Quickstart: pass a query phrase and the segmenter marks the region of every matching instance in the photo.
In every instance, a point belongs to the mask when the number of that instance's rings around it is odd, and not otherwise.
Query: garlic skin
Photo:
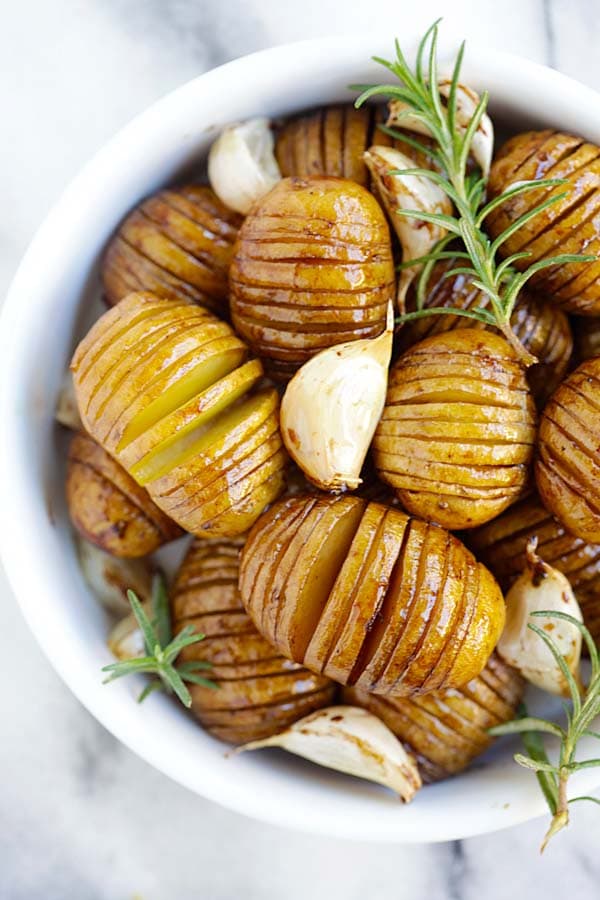
[[[280,419],[282,437],[289,454],[311,482],[324,491],[355,490],[361,482],[360,473],[371,441],[384,407],[392,348],[394,323],[393,307],[390,301],[385,331],[376,338],[346,342],[323,350],[302,366],[289,383],[281,402]]]
[[[573,624],[557,618],[530,617],[531,612],[548,610],[566,613],[583,622],[581,611],[567,578],[560,572],[542,561],[536,554],[537,539],[533,538],[527,546],[527,568],[506,594],[506,625],[497,647],[498,652],[505,662],[517,669],[529,682],[550,693],[565,697],[571,696],[564,676],[549,649],[538,635],[526,626],[531,622],[543,629],[558,647],[577,683],[580,682],[579,668],[582,642],[581,632]]]
[[[119,660],[125,660],[140,657],[146,655],[146,649],[143,636],[136,619],[132,612],[116,624],[111,631],[107,639],[107,645],[112,654]]]
[[[269,192],[282,177],[274,153],[274,140],[268,118],[258,117],[245,122],[228,126],[211,146],[208,157],[208,175],[211,186],[221,201],[234,210],[245,215],[256,201]]]
[[[83,575],[94,596],[108,612],[114,615],[123,616],[132,611],[127,596],[127,589],[133,590],[142,602],[150,599],[152,588],[153,568],[145,558],[129,559],[115,557],[87,541],[78,537],[76,542],[79,561]]]
[[[482,118],[470,144],[473,157],[480,168],[485,179],[488,178],[494,147],[494,133],[493,124],[486,112]],[[456,94],[456,124],[461,135],[466,132],[480,99],[479,95],[474,90],[463,84],[458,84]],[[394,100],[389,103],[389,116],[387,122],[387,126],[396,126],[428,136],[432,136],[429,130],[418,118],[411,114],[411,108],[404,101]],[[447,99],[450,93],[451,79],[447,77],[439,78],[438,85],[440,94]]]
[[[376,193],[382,201],[402,247],[402,262],[408,262],[428,254],[436,243],[447,234],[446,229],[436,224],[398,214],[398,210],[414,210],[429,213],[449,215],[453,212],[451,202],[443,190],[426,176],[414,175],[391,175],[390,171],[414,168],[414,160],[395,148],[372,146],[363,157],[375,183]],[[404,313],[406,293],[410,284],[421,270],[421,264],[407,269],[401,269],[398,286],[397,303],[400,313]]]
[[[74,431],[82,430],[83,426],[79,412],[76,399],[72,372],[68,369],[64,374],[62,379],[55,410],[55,420],[60,424]]]
[[[340,705],[322,709],[303,718],[281,733],[262,740],[252,742],[237,748],[236,753],[268,747],[279,747],[323,766],[386,786],[398,794],[403,801],[409,802],[422,785],[416,762],[406,751],[401,743],[380,719],[362,708]]]

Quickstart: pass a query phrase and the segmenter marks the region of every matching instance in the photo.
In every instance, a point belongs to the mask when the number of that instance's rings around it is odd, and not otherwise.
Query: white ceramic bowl
[[[346,84],[381,80],[385,72],[367,60],[374,54],[392,54],[391,36],[374,36],[304,42],[254,54],[201,76],[165,97],[121,131],[87,166],[71,184],[34,239],[15,278],[0,323],[0,541],[4,565],[28,623],[54,667],[85,706],[121,741],[158,769],[198,793],[241,812],[281,825],[350,838],[406,842],[436,841],[489,832],[544,813],[544,802],[532,775],[513,764],[511,743],[504,742],[467,773],[422,791],[414,803],[405,808],[384,791],[274,752],[225,759],[223,746],[209,737],[171,699],[155,694],[141,707],[133,702],[135,686],[125,680],[104,688],[99,670],[108,660],[105,617],[86,589],[78,568],[63,502],[63,465],[53,413],[58,384],[73,348],[90,296],[97,292],[97,260],[105,242],[124,213],[141,198],[200,161],[216,131],[227,122],[259,114],[280,114],[349,97]],[[512,128],[555,126],[600,142],[600,95],[560,74],[522,59],[471,45],[466,52],[465,81],[491,93],[491,114]],[[578,785],[585,794],[599,782],[594,769]],[[457,41],[445,40],[441,58],[456,50]],[[410,49],[413,41],[404,34],[403,43]]]

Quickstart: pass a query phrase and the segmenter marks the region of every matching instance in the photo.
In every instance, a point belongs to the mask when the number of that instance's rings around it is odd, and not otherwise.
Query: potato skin
[[[193,712],[204,727],[217,738],[235,744],[261,739],[282,731],[295,721],[333,701],[335,687],[328,679],[313,674],[282,656],[258,633],[244,610],[238,590],[239,554],[243,541],[193,541],[178,572],[171,600],[174,633],[189,625],[207,636],[204,641],[184,649],[179,660],[205,660],[213,665],[206,675],[218,685],[217,690],[190,684]]]
[[[389,230],[384,214],[374,197],[361,186],[350,180],[325,176],[285,178],[253,207],[240,229],[230,272],[232,322],[237,332],[263,361],[270,376],[283,380],[289,378],[299,366],[320,350],[344,341],[377,336],[384,330],[387,304],[394,294],[395,277]]]
[[[538,406],[542,408],[548,398],[565,376],[573,352],[573,336],[567,315],[553,303],[551,298],[525,290],[520,294],[511,319],[512,328],[524,347],[540,361],[527,370],[527,378]],[[446,273],[460,264],[459,259],[441,260],[432,270],[422,308],[435,307],[469,309],[477,307],[487,309],[490,305],[489,296],[473,285],[473,279],[461,274],[446,277]],[[404,350],[426,337],[459,328],[472,328],[490,330],[485,324],[460,316],[438,315],[423,318],[404,324],[398,333],[398,348]],[[408,312],[416,308],[415,289],[410,288],[407,300]]]
[[[582,315],[600,315],[600,243],[600,148],[573,135],[546,130],[525,132],[510,139],[500,150],[491,167],[488,189],[492,199],[517,181],[556,178],[565,179],[568,184],[529,192],[505,201],[486,218],[486,225],[492,237],[496,237],[518,218],[546,199],[566,192],[566,196],[528,222],[500,246],[500,252],[505,256],[525,250],[530,253],[530,257],[514,262],[517,268],[527,269],[532,263],[559,254],[584,254],[598,257],[594,263],[568,263],[544,269],[533,276],[530,285],[545,292],[566,311]]]
[[[72,524],[83,537],[114,556],[129,558],[145,556],[182,534],[181,529],[153,503],[146,490],[140,487],[116,461],[85,433],[75,433],[71,440],[68,454],[66,484],[66,498]]]
[[[494,652],[481,674],[464,686],[410,698],[386,698],[355,688],[345,688],[342,695],[344,702],[363,707],[378,716],[403,743],[416,758],[421,776],[425,784],[438,781],[465,770],[476,757],[485,752],[493,742],[488,729],[515,718],[524,689],[524,680],[515,670],[508,666]]]
[[[265,513],[252,529],[242,553],[239,584],[242,600],[257,628],[283,654],[336,681],[390,697],[407,696],[463,685],[482,671],[504,626],[504,601],[496,581],[459,540],[441,528],[410,517],[396,509],[350,496],[308,496],[284,499]]]
[[[158,507],[184,529],[200,536],[232,536],[245,533],[268,504],[284,490],[284,471],[287,461],[278,428],[279,396],[273,388],[258,390],[263,368],[257,360],[248,359],[248,350],[228,325],[189,301],[168,300],[151,294],[132,294],[103,315],[76,349],[72,364],[77,401],[85,428],[147,491]]]
[[[228,273],[235,239],[242,217],[225,206],[208,186],[186,184],[178,187],[162,190],[146,199],[127,216],[108,245],[102,265],[102,276],[105,300],[112,306],[134,291],[153,291],[168,299],[187,299],[223,315],[227,314]]]
[[[379,477],[393,487],[401,503],[409,512],[451,529],[471,528],[490,520],[518,498],[527,483],[534,450],[536,413],[524,373],[506,340],[490,332],[461,328],[434,335],[413,346],[391,368],[386,404],[373,441],[373,455]]]
[[[600,428],[600,358],[596,357],[585,361],[560,385],[547,404],[542,414],[538,440],[538,455],[535,468],[537,486],[543,503],[572,534],[584,541],[600,544],[600,463],[598,455]]]
[[[537,552],[544,561],[560,571],[568,578],[582,610],[584,621],[596,641],[600,641],[600,544],[591,544],[571,534],[545,507],[535,492],[505,510],[496,520],[468,533],[466,540],[469,547],[496,577],[502,589],[506,592],[513,582],[526,568],[526,547],[529,540],[535,536],[538,540]]]

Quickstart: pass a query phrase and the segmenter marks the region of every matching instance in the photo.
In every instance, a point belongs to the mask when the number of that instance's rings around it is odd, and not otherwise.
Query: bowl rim
[[[459,833],[449,821],[425,834],[407,819],[392,833],[373,825],[373,819],[328,813],[323,803],[318,816],[301,804],[288,809],[276,798],[257,798],[255,791],[241,789],[239,780],[232,785],[208,773],[181,774],[162,756],[162,745],[149,746],[124,714],[108,693],[103,698],[77,666],[64,644],[56,643],[50,607],[41,609],[39,599],[48,593],[48,583],[24,537],[49,528],[43,496],[32,499],[29,474],[22,463],[23,450],[21,420],[29,414],[19,380],[32,366],[21,349],[30,343],[29,332],[36,327],[35,311],[41,311],[48,299],[48,285],[62,273],[60,258],[51,260],[46,249],[56,242],[55,234],[74,235],[72,222],[82,215],[82,202],[91,187],[113,170],[141,140],[148,141],[164,132],[163,119],[175,105],[190,103],[199,94],[223,90],[223,86],[250,83],[257,72],[267,73],[313,66],[325,78],[331,70],[344,70],[355,59],[357,71],[373,51],[391,45],[390,37],[379,33],[353,37],[322,38],[281,45],[240,58],[196,77],[160,99],[122,128],[76,175],[39,228],[23,258],[10,287],[0,317],[0,493],[3,513],[0,517],[0,554],[9,582],[31,631],[54,669],[92,715],[133,752],[181,784],[236,811],[278,825],[334,836],[365,840],[404,842],[440,841],[498,830],[533,818],[545,812],[544,801],[536,788],[524,791],[522,801],[500,809],[495,805],[462,823]],[[535,98],[552,93],[565,130],[582,131],[600,143],[600,105],[600,93],[541,64],[478,44],[469,46],[467,71],[477,72],[479,79],[492,86],[507,77],[513,84],[521,80],[518,104],[522,111],[535,107]],[[588,769],[579,782],[584,793],[600,785],[600,774]],[[459,40],[447,33],[440,44],[444,55],[457,48]],[[570,102],[577,108],[569,115]],[[415,44],[409,33],[407,45]],[[587,117],[580,112],[587,106]]]

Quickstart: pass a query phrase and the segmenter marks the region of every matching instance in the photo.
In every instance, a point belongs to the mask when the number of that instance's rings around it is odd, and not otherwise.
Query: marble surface
[[[343,900],[422,900],[495,900],[527,894],[529,900],[545,900],[568,893],[572,900],[599,896],[600,864],[597,851],[600,813],[595,806],[576,808],[572,828],[540,859],[537,850],[543,823],[537,821],[500,834],[442,845],[410,847],[354,844],[281,831],[232,814],[178,787],[118,744],[78,703],[48,665],[27,630],[0,571],[0,711],[0,900],[162,900],[166,898],[216,900]],[[405,0],[305,0],[300,4],[274,0],[23,0],[2,4],[0,33],[0,106],[3,124],[0,145],[0,296],[36,227],[73,174],[116,129],[156,98],[187,79],[228,59],[277,43],[319,35],[387,28],[401,37],[403,21],[416,18],[424,25],[441,13],[472,38],[543,61],[600,88],[600,66],[597,53],[600,18],[595,0],[504,0],[503,4],[470,0],[410,3]]]

